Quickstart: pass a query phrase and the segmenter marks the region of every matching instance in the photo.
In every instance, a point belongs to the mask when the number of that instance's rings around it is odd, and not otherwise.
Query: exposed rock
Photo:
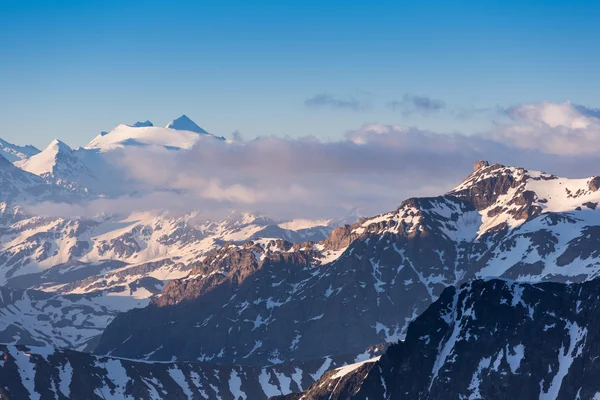
[[[591,178],[589,182],[588,183],[589,190],[593,191],[594,192],[598,191],[599,188],[600,190],[600,176],[596,176],[596,177]]]
[[[488,167],[489,166],[489,162],[488,161],[480,160],[476,162],[475,161],[473,168],[474,171],[476,171],[482,168]]]
[[[566,399],[592,399],[600,393],[600,382],[597,378],[600,349],[596,344],[600,330],[597,315],[600,310],[600,279],[578,284],[543,283],[534,285],[499,280],[475,281],[459,289],[448,288],[431,307],[410,324],[405,341],[391,346],[379,361],[363,364],[344,374],[334,370],[327,373],[306,392],[278,398],[289,400],[301,398],[305,400],[348,399],[438,399],[442,398],[513,399],[553,398]]]
[[[302,391],[324,372],[324,367],[337,367],[353,361],[354,357],[325,358],[301,362],[292,362],[271,367],[218,365],[205,363],[183,363],[179,362],[153,363],[107,357],[99,357],[86,353],[42,347],[0,345],[0,396],[4,399],[109,399],[113,400],[132,399],[148,400],[163,399],[242,399],[265,400],[270,396]]]
[[[323,240],[324,249],[336,251],[347,247],[359,236],[352,232],[352,226],[346,225],[334,229],[329,237]]]

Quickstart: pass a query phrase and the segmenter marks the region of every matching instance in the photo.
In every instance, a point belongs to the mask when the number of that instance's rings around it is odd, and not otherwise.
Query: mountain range
[[[595,371],[593,339],[600,267],[600,177],[572,179],[516,167],[479,161],[463,182],[441,196],[406,199],[393,211],[366,218],[353,210],[343,219],[291,220],[237,211],[212,219],[197,211],[145,210],[77,216],[43,212],[43,205],[68,205],[73,209],[122,195],[142,200],[148,194],[121,170],[116,157],[128,149],[181,153],[209,141],[228,144],[224,138],[212,135],[183,115],[162,129],[147,121],[118,127],[93,139],[87,146],[75,150],[57,139],[43,150],[0,143],[13,160],[0,156],[0,340],[4,357],[0,375],[2,395],[8,398],[189,398],[256,399],[280,396],[291,399],[444,398],[594,398],[600,391],[592,377]]]

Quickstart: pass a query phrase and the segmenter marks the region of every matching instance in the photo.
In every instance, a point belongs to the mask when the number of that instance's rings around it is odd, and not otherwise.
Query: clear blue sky
[[[74,146],[85,144],[100,131],[110,129],[117,124],[149,119],[159,126],[184,113],[210,132],[229,137],[237,129],[247,139],[262,135],[316,136],[332,140],[367,122],[414,125],[440,131],[475,132],[486,128],[493,116],[476,114],[468,118],[456,118],[456,110],[483,109],[542,100],[571,101],[593,107],[599,107],[600,79],[596,76],[600,70],[600,1],[567,1],[374,1],[50,1],[0,0],[0,137],[9,141],[43,147],[55,136]],[[443,110],[403,113],[388,106],[391,101],[402,101],[407,94],[443,101]]]

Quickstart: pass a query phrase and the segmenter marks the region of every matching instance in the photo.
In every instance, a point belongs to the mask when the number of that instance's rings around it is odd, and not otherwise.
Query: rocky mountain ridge
[[[264,234],[296,240],[325,237],[333,227],[319,225],[294,231],[278,227],[278,221],[254,215],[234,215],[222,221],[205,221],[191,214],[182,216],[165,213],[141,213],[126,217],[108,216],[96,219],[41,217],[30,217],[17,211],[0,228],[0,250],[1,278],[7,290],[14,290],[20,302],[14,306],[0,306],[0,312],[5,312],[4,326],[0,328],[0,339],[5,343],[54,346],[83,349],[96,338],[117,313],[133,308],[146,306],[152,298],[161,293],[164,285],[170,280],[187,276],[211,251],[227,243],[243,243]],[[80,331],[75,338],[72,328],[75,310]],[[53,304],[51,318],[48,322],[48,303]],[[89,328],[83,329],[81,323]]]
[[[600,279],[579,283],[566,284],[551,282],[528,284],[505,280],[474,280],[458,289],[453,287],[446,289],[435,303],[411,323],[405,340],[391,346],[380,359],[328,372],[306,392],[273,398],[314,400],[327,399],[436,399],[440,398],[513,399],[594,399],[600,397],[600,385],[595,377],[599,367],[595,361],[599,356],[595,338],[598,333],[596,316],[600,305]]]
[[[592,205],[600,201],[595,178],[573,180],[518,168],[482,164],[455,190],[440,197],[406,199],[395,211],[359,221],[354,225],[336,230],[331,237],[318,244],[307,245],[295,252],[302,262],[291,257],[270,262],[267,250],[235,248],[217,250],[214,259],[232,260],[218,277],[199,274],[171,282],[163,293],[165,300],[159,300],[148,307],[119,315],[105,331],[97,349],[101,353],[133,358],[152,352],[152,360],[176,359],[193,361],[220,358],[222,362],[267,365],[281,360],[318,358],[324,354],[348,354],[380,342],[393,342],[404,337],[409,322],[434,302],[447,286],[456,286],[478,277],[499,277],[529,281],[581,282],[596,277],[600,269],[595,243],[600,224],[597,212]],[[303,252],[312,249],[324,251],[328,245],[331,249],[328,256],[303,258]],[[122,340],[131,335],[135,344],[121,346]]]

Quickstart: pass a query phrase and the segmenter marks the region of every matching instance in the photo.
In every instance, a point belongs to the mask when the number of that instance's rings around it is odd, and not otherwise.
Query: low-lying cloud
[[[439,133],[416,128],[391,125],[369,124],[349,132],[339,141],[323,141],[314,137],[294,138],[263,137],[250,141],[200,140],[191,150],[173,151],[158,147],[130,148],[119,153],[111,163],[119,166],[128,182],[136,182],[134,189],[142,195],[94,200],[77,211],[80,215],[103,212],[129,212],[141,209],[200,210],[209,215],[221,215],[229,210],[250,211],[282,218],[306,217],[317,218],[342,216],[357,207],[364,215],[371,215],[395,209],[404,199],[415,196],[432,196],[442,194],[459,184],[472,170],[473,163],[480,159],[573,177],[585,177],[600,174],[597,151],[600,147],[600,120],[589,113],[584,113],[570,103],[550,103],[523,104],[505,111],[511,122],[496,125],[488,132],[472,135]],[[37,210],[51,212],[47,203]]]

